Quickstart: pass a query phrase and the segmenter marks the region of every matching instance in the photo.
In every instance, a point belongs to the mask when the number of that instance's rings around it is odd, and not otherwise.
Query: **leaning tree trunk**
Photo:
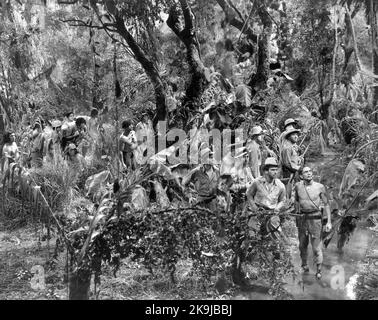
[[[0,150],[4,149],[3,148],[3,139],[5,131],[5,122],[2,114],[0,114]],[[0,158],[1,160],[2,156],[0,153]]]
[[[258,56],[257,69],[255,74],[251,78],[248,85],[251,87],[253,92],[257,92],[260,89],[266,88],[267,81],[269,77],[269,42],[270,34],[264,33],[258,41]]]
[[[150,80],[154,88],[155,98],[156,102],[156,115],[153,120],[153,123],[155,130],[159,121],[165,121],[167,116],[166,90],[163,82],[155,65],[153,60],[137,43],[133,37],[126,28],[123,20],[119,13],[116,16],[116,21],[115,25],[119,34],[121,35],[128,45],[135,56],[135,59],[140,63]]]
[[[343,42],[341,46],[344,52],[344,60],[342,69],[341,74],[341,81],[345,86],[348,93],[349,87],[352,80],[353,74],[349,71],[352,70],[353,64],[353,59],[351,59],[352,55],[354,52],[354,48],[353,29],[351,17],[345,12],[345,33],[343,38]]]
[[[189,85],[187,87],[185,96],[181,104],[188,110],[192,111],[198,109],[199,102],[202,95],[211,81],[205,77],[205,67],[201,59],[199,45],[196,33],[194,17],[189,4],[187,0],[180,0],[180,2],[185,24],[182,30],[179,17],[180,15],[176,8],[172,7],[170,10],[169,16],[167,20],[167,24],[171,29],[185,45],[187,53],[187,61],[189,65],[190,79]],[[185,117],[189,118],[190,114],[188,112]],[[183,119],[187,124],[189,119]]]
[[[200,58],[198,46],[194,42],[190,40],[187,46],[187,58],[190,68],[190,73],[191,79],[189,84],[186,90],[186,95],[183,101],[183,105],[187,105],[191,110],[195,109],[199,102],[199,100],[207,87],[209,83],[205,76],[205,68]]]
[[[76,271],[71,271],[69,277],[69,300],[89,300],[90,288],[91,272],[88,270],[84,269],[80,269]]]
[[[272,22],[268,12],[264,4],[258,10],[258,14],[262,22],[263,26],[263,32],[258,41],[258,58],[257,69],[256,73],[251,78],[248,85],[252,88],[252,92],[256,92],[260,89],[265,89],[267,85],[267,81],[269,77],[270,71],[269,67],[270,49],[270,39],[272,32]]]

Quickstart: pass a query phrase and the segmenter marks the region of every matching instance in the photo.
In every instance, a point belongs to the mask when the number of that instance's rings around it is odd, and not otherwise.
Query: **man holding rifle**
[[[299,138],[298,134],[300,130],[293,128],[286,131],[283,137],[284,141],[282,144],[281,156],[282,170],[283,178],[285,182],[286,186],[287,198],[290,199],[292,192],[292,183],[297,172],[300,168],[303,163],[303,156],[299,156],[298,151],[298,147],[297,143]]]
[[[307,264],[307,248],[310,240],[313,252],[314,262],[317,267],[316,278],[321,279],[321,269],[323,260],[322,245],[322,212],[323,210],[321,206],[323,203],[327,221],[325,228],[325,232],[329,232],[332,229],[330,209],[325,187],[324,185],[313,181],[312,169],[306,166],[298,172],[302,181],[296,183],[294,188],[295,204],[296,211],[299,215],[296,220],[298,231],[300,256],[302,261],[302,267],[304,272],[309,272],[309,268]]]

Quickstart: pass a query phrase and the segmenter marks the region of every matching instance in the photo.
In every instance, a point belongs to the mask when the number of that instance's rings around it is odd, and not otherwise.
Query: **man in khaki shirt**
[[[251,141],[249,142],[247,147],[249,159],[249,167],[250,167],[253,178],[256,178],[261,177],[260,171],[262,156],[261,150],[261,146],[263,139],[263,131],[261,127],[260,126],[256,126],[252,128],[251,135]]]
[[[271,157],[266,159],[263,170],[264,174],[263,176],[255,180],[247,191],[247,198],[250,205],[251,209],[256,209],[259,207],[270,210],[274,210],[275,213],[278,213],[282,208],[286,199],[286,193],[284,184],[280,180],[276,178],[278,173],[278,165],[276,159]]]
[[[295,129],[294,124],[295,126],[296,122],[294,119],[290,118],[289,118],[285,120],[284,125],[284,129],[280,136],[278,140],[279,148],[282,150],[285,140],[284,138],[287,132],[287,131]]]
[[[247,191],[246,195],[247,197],[247,205],[246,209],[249,207],[252,211],[256,211],[259,208],[263,208],[268,210],[272,210],[275,215],[272,216],[268,215],[262,224],[260,231],[263,236],[269,235],[275,239],[277,239],[278,234],[282,232],[280,225],[281,225],[280,218],[277,214],[284,208],[286,197],[285,187],[281,181],[276,178],[278,173],[278,164],[275,158],[270,157],[265,160],[263,171],[263,176],[255,180]],[[249,227],[253,229],[256,224],[256,220],[253,216],[248,223]]]
[[[283,174],[283,178],[289,178],[291,175],[296,173],[299,169],[303,161],[303,158],[299,156],[298,151],[298,147],[297,142],[299,137],[298,134],[300,130],[295,129],[291,129],[285,132],[284,141],[282,145],[281,158]]]

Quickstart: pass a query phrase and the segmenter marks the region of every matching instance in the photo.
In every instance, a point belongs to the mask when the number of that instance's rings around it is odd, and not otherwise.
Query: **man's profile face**
[[[229,189],[231,183],[230,183],[229,179],[223,178],[225,179],[220,179],[218,183],[218,189],[225,192]]]
[[[264,138],[263,134],[261,134],[257,136],[256,140],[259,142],[263,142]]]
[[[313,176],[312,169],[308,167],[304,167],[302,171],[302,175],[301,173],[303,179],[307,181],[311,181],[313,178]]]
[[[268,174],[271,178],[275,179],[277,177],[278,173],[278,168],[276,167],[270,167],[268,170]]]
[[[204,164],[203,167],[205,171],[208,171],[213,167],[209,164]]]
[[[298,137],[299,138],[297,133],[292,133],[289,137],[290,140],[294,143],[296,143],[298,141]]]

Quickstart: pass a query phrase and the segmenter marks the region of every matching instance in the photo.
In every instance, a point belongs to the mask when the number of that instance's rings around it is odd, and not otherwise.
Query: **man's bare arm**
[[[294,187],[294,193],[293,191],[294,197],[294,203],[295,211],[298,215],[300,212],[300,207],[298,194],[297,189],[298,188],[297,183]]]
[[[325,186],[323,185],[322,184],[320,192],[320,196],[324,204],[324,209],[327,215],[327,222],[330,223],[331,223],[331,216],[329,203],[327,195]]]
[[[247,203],[252,209],[256,209],[256,205],[254,199],[257,189],[257,185],[255,180],[247,191],[246,194],[247,199]]]

